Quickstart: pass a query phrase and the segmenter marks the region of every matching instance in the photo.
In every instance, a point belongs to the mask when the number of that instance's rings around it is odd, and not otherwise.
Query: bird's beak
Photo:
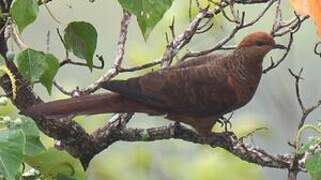
[[[285,49],[286,51],[287,47],[281,44],[275,44],[274,46],[273,44],[273,49]]]

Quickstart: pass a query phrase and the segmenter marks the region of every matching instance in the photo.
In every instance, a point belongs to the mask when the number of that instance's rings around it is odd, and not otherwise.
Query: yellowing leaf
[[[309,0],[309,14],[312,18],[317,27],[320,38],[321,36],[321,0]]]
[[[308,1],[309,0],[290,0],[290,2],[292,6],[297,13],[301,15],[307,15],[309,14]]]
[[[321,36],[321,0],[289,0],[290,2],[290,3],[296,12],[300,15],[309,15],[313,20],[316,25],[320,38]]]

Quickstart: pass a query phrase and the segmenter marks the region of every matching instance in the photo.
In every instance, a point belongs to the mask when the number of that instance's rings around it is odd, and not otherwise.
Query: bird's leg
[[[180,129],[182,126],[180,122],[176,121],[175,120],[174,124],[170,124],[169,129],[170,127],[170,133],[173,137],[175,134],[176,130]]]
[[[180,122],[176,121],[174,123],[175,128],[178,127],[182,126],[181,125]]]
[[[230,120],[232,118],[233,114],[232,112],[231,115],[227,118],[223,116],[222,116],[218,119],[218,123],[220,123],[221,127],[224,127],[225,132],[228,132],[228,125],[231,130],[232,126],[232,122],[231,124]]]

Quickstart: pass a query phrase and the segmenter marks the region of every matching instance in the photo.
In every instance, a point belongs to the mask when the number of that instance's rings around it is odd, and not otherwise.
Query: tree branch
[[[115,59],[114,63],[111,69],[109,69],[107,73],[100,77],[97,81],[90,85],[86,88],[80,91],[84,94],[89,94],[94,92],[99,89],[101,84],[107,82],[111,79],[117,75],[122,62],[125,50],[125,43],[127,39],[128,27],[130,21],[131,15],[130,13],[125,10],[123,10],[123,17],[121,23],[121,28],[119,38],[117,45],[117,55]]]
[[[302,67],[298,73],[298,74],[292,73],[294,72],[290,69],[289,68],[289,72],[295,79],[295,85],[296,97],[299,105],[302,112],[302,115],[298,125],[296,134],[298,133],[303,126],[306,120],[310,113],[317,109],[317,108],[321,106],[321,99],[314,105],[309,108],[306,108],[303,103],[300,92],[300,85],[299,87],[300,80],[304,79],[302,77],[303,68]],[[298,171],[297,167],[301,166],[300,165],[299,162],[303,157],[303,155],[299,154],[296,152],[294,152],[294,156],[290,164],[288,174],[288,180],[296,180],[297,178]],[[295,148],[298,149],[299,145],[300,146],[297,138],[295,138],[294,143]]]
[[[241,159],[251,163],[254,163],[264,167],[268,167],[285,169],[289,167],[290,163],[289,159],[284,156],[279,156],[275,157],[267,153],[261,149],[248,144],[243,143],[242,141],[238,140],[234,133],[230,132],[213,133],[213,135],[209,137],[205,137],[201,136],[194,131],[181,125],[176,124],[172,124],[168,126],[157,127],[146,129],[134,128],[130,128],[120,129],[115,126],[110,126],[106,129],[100,129],[91,135],[95,138],[100,150],[104,150],[115,142],[120,141],[127,141],[131,142],[142,141],[151,141],[173,139],[178,139],[198,144],[204,145],[208,145],[214,148],[219,147],[223,148],[228,151],[237,156]],[[298,167],[298,171],[300,171],[302,167]]]
[[[285,155],[272,156],[263,150],[252,145],[244,143],[242,138],[238,139],[233,132],[227,132],[213,133],[213,135],[205,137],[200,135],[194,131],[179,124],[173,124],[168,126],[156,127],[146,129],[136,128],[127,128],[126,125],[133,114],[128,114],[117,114],[104,126],[98,129],[90,135],[76,122],[71,121],[71,117],[67,117],[59,119],[49,119],[45,117],[32,115],[40,130],[49,136],[61,141],[62,147],[75,157],[79,158],[86,169],[91,159],[97,154],[107,148],[115,142],[120,141],[127,141],[131,142],[142,141],[151,141],[173,139],[178,139],[198,144],[208,145],[214,148],[219,147],[223,148],[243,160],[260,165],[264,167],[287,169],[294,172],[302,171],[304,169],[298,163],[293,166],[293,162],[298,161],[298,157],[289,157]],[[191,41],[195,34],[206,32],[212,27],[205,28],[213,16],[222,12],[223,13],[224,8],[230,6],[234,3],[245,4],[267,3],[266,7],[250,22],[245,23],[245,11],[240,16],[231,9],[233,17],[230,21],[236,25],[231,33],[212,47],[203,51],[186,53],[181,60],[191,57],[201,56],[212,52],[219,49],[235,48],[226,46],[226,44],[242,29],[253,25],[259,21],[277,0],[235,0],[233,1],[221,1],[218,6],[211,10],[207,9],[201,9],[197,16],[192,20],[181,34],[174,34],[174,22],[171,26],[173,40],[168,43],[162,57],[152,62],[138,66],[129,68],[125,68],[121,67],[125,50],[125,46],[131,14],[124,10],[121,24],[121,28],[117,46],[117,53],[112,68],[95,82],[84,89],[71,92],[65,91],[62,86],[56,85],[61,91],[71,95],[75,93],[80,94],[89,94],[98,90],[101,84],[107,82],[120,73],[127,72],[131,72],[151,67],[160,64],[164,68],[170,65],[173,59],[182,48]],[[29,83],[24,80],[18,72],[16,66],[10,61],[6,60],[6,64],[16,77],[18,84],[17,98],[13,100],[15,105],[22,111],[26,108],[43,101],[35,95],[34,95]],[[291,20],[287,23],[277,23],[273,29],[273,36],[282,36],[291,32],[290,40],[286,54],[275,64],[272,65],[270,69],[277,67],[286,57],[292,43],[292,34],[299,28],[301,24],[307,17],[301,18],[297,16],[295,20]],[[11,86],[10,81],[6,75],[0,79],[0,86],[4,89],[6,94],[11,96]],[[5,57],[8,50],[5,41],[3,32],[0,32],[0,53]],[[307,109],[303,108],[308,115],[311,112],[316,108],[321,105],[321,100],[318,104]],[[79,65],[84,65],[69,60],[61,63],[61,66],[68,63]],[[0,29],[5,28],[6,22],[0,22]],[[50,0],[45,1],[38,1],[39,4],[50,2]],[[203,20],[207,20],[203,25],[200,25]],[[1,5],[2,13],[4,8]]]

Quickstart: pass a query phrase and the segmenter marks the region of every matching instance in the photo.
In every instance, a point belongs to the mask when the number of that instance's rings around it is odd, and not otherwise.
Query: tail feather
[[[22,114],[31,115],[35,115],[56,116],[58,117],[72,115],[86,115],[106,113],[136,112],[142,112],[150,114],[162,114],[157,110],[149,107],[134,100],[131,100],[116,93],[103,93],[105,94],[88,95],[66,99],[54,101],[53,102],[38,104],[26,109]]]

